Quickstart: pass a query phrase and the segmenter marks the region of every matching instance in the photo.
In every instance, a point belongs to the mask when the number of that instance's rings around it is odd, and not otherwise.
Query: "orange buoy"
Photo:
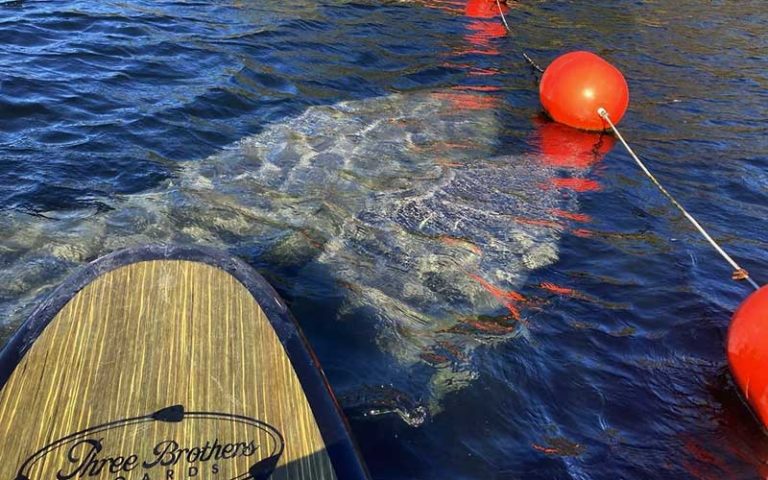
[[[614,124],[618,124],[625,113],[629,103],[629,92],[625,78],[618,69],[597,55],[584,51],[578,51],[565,54],[553,61],[545,71],[540,82],[540,100],[547,114],[556,121],[580,129],[598,131],[606,130],[608,126],[596,111],[601,107],[605,108]]]
[[[489,19],[494,18],[499,15],[499,4],[496,3],[496,0],[469,0],[465,8],[465,15],[472,18]],[[506,13],[510,12],[505,0],[501,0],[500,3],[502,13],[507,14]]]
[[[768,286],[764,286],[749,296],[741,305],[734,315],[729,328],[727,343],[727,352],[730,369],[742,394],[754,411],[764,427],[768,428]]]

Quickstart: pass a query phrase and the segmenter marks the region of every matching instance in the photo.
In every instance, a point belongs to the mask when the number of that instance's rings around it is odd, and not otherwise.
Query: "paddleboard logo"
[[[124,419],[99,425],[59,438],[37,451],[22,464],[15,480],[266,480],[271,476],[284,450],[284,441],[281,433],[274,427],[264,422],[244,416],[211,412],[185,412],[183,405],[174,405],[145,416]]]

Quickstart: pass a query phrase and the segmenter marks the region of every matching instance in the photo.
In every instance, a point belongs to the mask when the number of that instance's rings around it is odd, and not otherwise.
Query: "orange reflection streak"
[[[516,326],[493,322],[471,319],[465,319],[460,322],[466,326],[472,327],[475,331],[493,335],[504,335],[512,332],[516,330]],[[515,319],[521,323],[526,324],[523,320]]]
[[[455,162],[449,159],[442,157],[439,158],[434,161],[436,165],[448,168],[457,168],[463,166],[463,164],[459,162]]]
[[[569,297],[574,299],[593,303],[598,305],[602,305],[602,302],[598,299],[578,290],[548,282],[543,282],[538,285],[541,289],[563,297]]]
[[[435,344],[428,348],[420,354],[420,358],[427,363],[432,365],[437,366],[456,361],[466,361],[466,356],[460,347],[451,341],[443,339],[437,339]],[[453,333],[458,333],[457,331],[453,331]],[[449,332],[449,330],[443,332]]]
[[[461,90],[481,92],[497,92],[502,90],[499,86],[484,85],[466,85],[468,86],[455,87],[451,87],[455,90]],[[499,103],[495,98],[491,97],[485,97],[493,101],[494,106]]]
[[[470,75],[481,76],[488,76],[497,75],[499,72],[499,70],[491,68],[472,67],[469,73]]]
[[[532,143],[538,147],[541,153],[540,162],[546,166],[581,170],[593,167],[597,163],[615,146],[616,139],[612,135],[582,131],[541,118],[535,118],[534,123],[536,129],[532,137]]]
[[[443,349],[455,358],[461,360],[467,359],[465,353],[457,345],[451,342],[444,340],[436,340],[437,345]]]
[[[553,188],[571,190],[578,192],[588,192],[601,190],[601,185],[595,180],[579,178],[556,178],[558,177],[550,179],[550,185],[541,185],[542,188]]]
[[[498,69],[490,67],[478,67],[473,65],[462,63],[458,63],[447,61],[443,62],[442,66],[448,68],[462,69],[467,70],[469,75],[478,76],[490,76],[498,74],[502,72]],[[460,89],[465,88],[462,86],[455,86],[454,89]]]
[[[572,230],[572,233],[577,236],[583,238],[589,238],[593,236],[593,232],[592,231],[587,229],[579,228],[580,229],[576,229]]]
[[[456,247],[463,248],[470,251],[475,254],[480,255],[482,254],[482,249],[478,246],[466,240],[460,238],[443,235],[438,238],[441,242],[447,245]]]
[[[421,359],[431,365],[439,365],[449,363],[450,361],[449,357],[439,354],[432,352],[425,352],[420,352],[419,356]]]
[[[545,219],[539,219],[523,217],[514,217],[514,221],[521,224],[526,225],[545,227],[559,230],[564,228],[564,225],[561,223],[556,221]]]
[[[564,210],[558,209],[552,209],[551,212],[554,215],[558,217],[584,223],[593,221],[590,216],[586,214],[569,212]]]
[[[471,32],[464,37],[472,48],[458,50],[454,52],[460,55],[469,54],[492,55],[499,55],[500,51],[492,46],[492,41],[505,36],[507,32],[504,26],[496,21],[474,21],[467,27]]]
[[[474,274],[470,274],[470,278],[476,281],[493,295],[498,298],[515,301],[523,301],[526,299],[522,295],[516,292],[504,290],[494,286],[479,276]]]
[[[510,313],[514,319],[528,325],[521,317],[519,309],[512,302],[520,302],[525,300],[525,298],[517,292],[504,290],[493,285],[478,275],[473,274],[469,274],[470,278],[476,281],[487,291],[499,301]]]
[[[559,295],[574,296],[580,296],[579,292],[573,289],[565,287],[559,286],[555,284],[548,282],[543,282],[540,284],[540,288],[550,291]]]
[[[531,445],[533,449],[549,455],[559,455],[560,451],[558,449],[550,447],[547,447],[534,443]]]
[[[498,105],[499,99],[493,97],[463,92],[437,92],[432,94],[433,97],[448,101],[458,109],[465,110],[486,110],[491,109]],[[466,90],[470,90],[470,88],[466,88]]]

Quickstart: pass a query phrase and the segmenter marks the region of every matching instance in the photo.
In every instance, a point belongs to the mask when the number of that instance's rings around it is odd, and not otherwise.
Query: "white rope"
[[[508,24],[504,15],[500,0],[496,0],[496,3],[502,20],[505,27],[510,34],[511,30]]]
[[[498,8],[499,13],[503,23],[508,33],[511,34],[512,32],[510,27],[503,12],[503,9],[501,4],[501,0],[496,0],[496,4]],[[544,69],[541,68],[526,52],[522,52],[522,55],[527,62],[535,69],[540,73],[544,73]]]
[[[527,53],[523,52],[522,55],[527,62],[536,70],[540,73],[544,73],[546,71],[536,63]]]
[[[749,277],[748,273],[735,262],[718,244],[706,231],[690,213],[666,190],[634,152],[625,140],[610,118],[607,111],[601,107],[596,111],[609,125],[627,151],[654,185],[670,200],[672,204],[680,210],[685,217],[704,237],[715,249],[735,270],[734,275],[741,274],[743,279],[746,279],[755,290],[761,288],[753,279]]]

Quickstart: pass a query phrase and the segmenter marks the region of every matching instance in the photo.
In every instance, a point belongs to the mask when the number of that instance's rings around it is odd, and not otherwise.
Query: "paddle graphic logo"
[[[52,442],[37,451],[22,464],[15,480],[266,480],[271,476],[283,452],[284,442],[282,435],[276,428],[264,422],[245,416],[211,412],[186,412],[182,405],[174,405],[148,415],[110,422],[67,435]]]

